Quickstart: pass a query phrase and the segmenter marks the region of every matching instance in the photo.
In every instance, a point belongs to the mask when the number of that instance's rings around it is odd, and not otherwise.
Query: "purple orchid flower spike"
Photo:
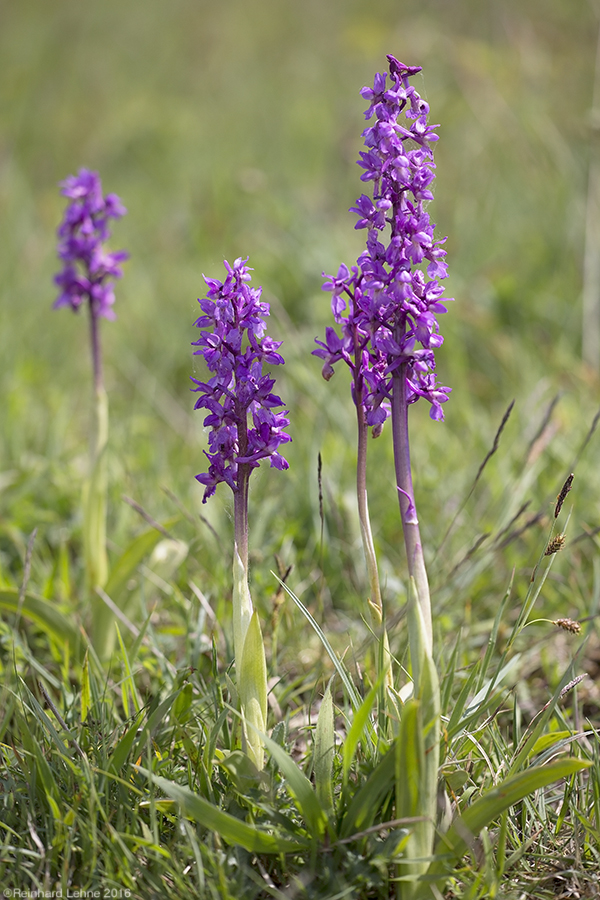
[[[284,360],[278,351],[282,343],[267,336],[265,319],[269,314],[269,304],[261,299],[261,290],[250,287],[251,274],[246,261],[238,258],[232,266],[225,260],[226,277],[224,281],[204,278],[209,289],[206,298],[199,301],[203,313],[194,324],[201,329],[201,336],[193,345],[199,348],[194,354],[202,356],[213,376],[206,382],[191,378],[196,386],[191,389],[199,394],[194,409],[204,408],[209,412],[203,423],[210,428],[208,458],[209,470],[195,477],[205,486],[203,503],[214,494],[217,484],[224,482],[233,490],[236,513],[236,543],[243,563],[247,568],[247,493],[249,473],[267,458],[273,468],[288,469],[288,463],[279,452],[281,445],[291,440],[285,429],[289,424],[282,399],[272,391],[276,380],[263,371],[263,364],[274,366],[284,364]]]
[[[434,352],[442,345],[437,316],[447,311],[440,281],[446,277],[444,240],[436,239],[426,206],[433,198],[432,185],[435,173],[432,146],[437,139],[436,127],[428,122],[429,107],[409,81],[421,68],[405,65],[389,54],[389,74],[376,74],[373,87],[362,88],[361,95],[370,104],[365,115],[370,124],[362,133],[365,146],[357,163],[362,169],[361,182],[372,183],[372,197],[362,193],[351,210],[358,216],[355,228],[366,230],[366,248],[352,268],[341,266],[336,277],[327,277],[323,287],[332,293],[332,313],[338,328],[327,328],[325,341],[317,341],[318,349],[312,352],[324,360],[323,377],[331,378],[336,364],[342,360],[351,368],[353,397],[358,418],[357,493],[363,542],[373,597],[378,597],[377,567],[368,514],[366,491],[366,432],[370,425],[376,435],[391,413],[396,483],[408,565],[409,584],[407,614],[413,695],[418,699],[424,737],[423,767],[419,777],[419,807],[425,818],[411,834],[405,850],[403,874],[418,877],[426,871],[433,846],[436,812],[440,725],[439,683],[433,656],[433,631],[429,587],[412,482],[408,421],[408,406],[423,397],[430,403],[430,417],[440,422],[450,389],[437,384]],[[371,601],[372,608],[378,606],[381,621],[382,605]],[[413,897],[412,884],[405,895]],[[386,649],[383,629],[383,656]]]
[[[118,196],[112,193],[103,198],[101,181],[98,173],[82,168],[77,176],[69,176],[61,185],[63,195],[71,200],[58,231],[59,240],[58,251],[59,258],[64,262],[63,270],[55,278],[55,283],[63,290],[54,305],[56,309],[68,305],[76,312],[86,299],[91,303],[94,315],[114,320],[115,314],[113,310],[114,294],[110,281],[123,276],[120,264],[130,256],[126,251],[108,252],[103,245],[110,235],[107,220],[120,218],[127,213]]]
[[[126,251],[110,252],[103,245],[110,236],[109,219],[118,219],[127,213],[118,195],[113,194],[103,195],[99,173],[82,168],[76,176],[70,175],[61,184],[62,194],[70,200],[58,231],[58,256],[63,262],[63,267],[54,280],[61,292],[54,304],[54,309],[66,306],[77,312],[83,304],[88,303],[91,317],[92,351],[95,384],[98,389],[102,386],[102,365],[97,320],[101,317],[111,320],[116,318],[113,308],[115,297],[112,282],[122,276],[121,263],[130,257]]]

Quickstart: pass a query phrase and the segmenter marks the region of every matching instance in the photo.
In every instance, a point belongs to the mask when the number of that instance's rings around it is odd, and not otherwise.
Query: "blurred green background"
[[[441,325],[446,341],[437,358],[440,381],[454,388],[443,425],[430,422],[425,408],[413,409],[413,451],[419,507],[430,554],[438,546],[466,494],[511,398],[517,401],[498,452],[446,544],[446,575],[490,529],[519,528],[527,519],[510,520],[524,502],[547,513],[592,422],[598,403],[598,376],[580,363],[582,269],[598,18],[592,4],[577,0],[371,0],[118,0],[2,0],[0,7],[0,489],[0,563],[5,573],[20,571],[25,536],[36,525],[42,529],[38,554],[49,556],[78,530],[79,479],[85,468],[90,370],[85,317],[54,311],[55,230],[65,208],[56,183],[83,166],[99,170],[106,191],[118,192],[130,212],[113,230],[112,249],[128,248],[132,256],[117,287],[117,323],[102,323],[111,411],[111,536],[117,545],[140,522],[119,496],[129,493],[157,518],[174,512],[163,486],[208,517],[221,536],[230,528],[225,488],[204,508],[193,476],[203,468],[201,413],[194,414],[188,378],[198,367],[190,346],[204,274],[221,278],[223,258],[248,257],[272,307],[272,333],[285,338],[286,369],[280,384],[292,416],[289,475],[265,471],[255,477],[252,545],[257,559],[267,546],[293,561],[299,552],[315,557],[319,544],[317,453],[322,452],[328,548],[348,554],[350,572],[361,569],[353,502],[354,420],[345,372],[326,385],[310,351],[329,320],[328,296],[320,291],[321,273],[355,261],[364,240],[348,210],[362,190],[357,160],[365,104],[358,91],[385,67],[386,52],[424,69],[414,82],[431,105],[433,121],[441,123],[435,200],[430,209],[440,236],[448,235],[449,295],[457,298]],[[395,589],[403,565],[388,433],[373,446],[370,485],[376,534],[389,590]],[[575,535],[595,527],[600,486],[593,440],[582,458]],[[590,578],[574,592],[566,574],[557,587],[573,614],[586,608]],[[217,550],[206,543],[207,574]],[[269,559],[254,577],[269,579]],[[311,583],[311,561],[298,576]],[[340,589],[353,581],[340,574]]]

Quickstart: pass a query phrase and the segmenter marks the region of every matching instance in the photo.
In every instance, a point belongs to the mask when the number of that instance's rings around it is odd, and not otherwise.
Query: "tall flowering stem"
[[[361,181],[373,183],[372,196],[361,194],[352,210],[359,216],[355,227],[367,231],[366,248],[351,269],[342,264],[336,277],[327,277],[323,288],[332,292],[332,312],[340,331],[330,327],[315,353],[324,360],[323,375],[330,378],[335,364],[342,359],[351,367],[353,397],[359,411],[359,507],[365,493],[362,477],[363,432],[370,426],[376,435],[391,414],[397,490],[407,556],[409,579],[408,623],[414,697],[403,710],[398,747],[397,816],[426,815],[428,820],[415,826],[406,847],[406,861],[401,873],[417,877],[425,871],[425,860],[432,852],[435,818],[440,726],[439,682],[433,659],[431,602],[412,481],[407,408],[423,397],[430,403],[430,417],[443,421],[442,406],[451,390],[436,383],[434,351],[443,343],[436,315],[446,312],[440,281],[447,276],[443,240],[437,239],[425,205],[433,199],[434,164],[432,146],[437,139],[436,126],[428,124],[429,107],[409,81],[421,68],[405,65],[389,54],[389,75],[376,74],[373,87],[364,87],[360,93],[369,104],[364,116],[371,122],[363,132],[365,147],[360,153]],[[411,720],[424,737],[419,749],[419,778],[414,790],[407,790],[403,780],[405,743],[411,743]],[[398,883],[399,896],[410,897],[418,890],[416,880]]]
[[[368,402],[368,385],[364,376],[370,372],[367,350],[368,336],[361,328],[360,313],[354,308],[355,295],[344,281],[350,276],[347,268],[342,265],[337,279],[329,279],[323,287],[332,291],[334,296],[332,305],[335,318],[341,327],[341,338],[331,326],[326,329],[326,342],[316,341],[319,348],[312,353],[324,360],[323,375],[327,381],[334,375],[334,363],[343,360],[351,371],[351,391],[357,415],[357,501],[362,542],[367,571],[370,592],[369,605],[376,628],[382,628],[384,615],[376,555],[373,539],[368,505],[367,482],[367,447],[369,428],[366,406]],[[382,635],[383,645],[383,665],[390,674],[389,642],[385,630]],[[385,413],[381,410],[373,432],[376,437],[380,430]]]
[[[76,176],[70,176],[61,184],[63,196],[69,200],[63,220],[58,229],[58,255],[64,266],[54,279],[61,292],[53,308],[69,307],[77,313],[82,306],[88,308],[94,392],[90,474],[84,488],[84,547],[87,583],[90,589],[104,586],[108,575],[108,564],[106,550],[106,474],[105,454],[108,438],[108,402],[104,385],[100,333],[100,318],[115,319],[113,281],[122,276],[121,263],[129,257],[125,251],[109,252],[104,245],[110,236],[109,219],[120,219],[127,211],[116,194],[103,195],[101,181],[98,173],[82,168]],[[108,636],[111,624],[105,621],[110,614],[102,601],[96,598],[94,605],[93,635],[98,652],[102,655],[109,643]]]
[[[194,344],[213,376],[207,381],[192,380],[199,395],[194,408],[208,410],[203,424],[209,428],[208,472],[197,475],[197,480],[205,486],[203,502],[213,495],[219,482],[228,484],[234,495],[234,526],[235,530],[233,612],[235,661],[243,715],[254,727],[244,733],[251,756],[260,769],[263,759],[262,747],[255,732],[264,732],[266,721],[266,668],[258,618],[253,608],[248,585],[248,491],[250,473],[267,458],[271,466],[282,470],[288,468],[288,463],[279,452],[279,447],[291,439],[285,430],[289,423],[283,402],[273,391],[275,379],[262,369],[264,365],[282,365],[285,359],[277,352],[282,344],[267,336],[265,319],[269,314],[269,304],[261,299],[261,289],[250,287],[251,274],[246,261],[238,258],[232,266],[225,260],[226,277],[224,281],[205,278],[208,290],[207,296],[199,301],[203,313],[194,324],[201,329],[200,337]]]

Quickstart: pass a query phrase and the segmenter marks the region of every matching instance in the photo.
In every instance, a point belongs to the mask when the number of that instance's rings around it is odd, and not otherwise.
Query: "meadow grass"
[[[1,698],[0,884],[8,889],[109,889],[111,896],[361,898],[394,896],[397,854],[407,823],[394,823],[394,798],[368,781],[383,763],[394,722],[375,719],[380,742],[354,724],[351,692],[376,704],[377,649],[366,611],[367,585],[354,492],[355,420],[344,374],[325,384],[311,352],[330,315],[319,274],[354,260],[362,245],[345,211],[357,197],[356,160],[364,104],[358,94],[389,53],[424,67],[423,87],[441,127],[434,217],[448,240],[455,303],[446,319],[437,369],[453,390],[443,426],[430,422],[425,409],[411,409],[414,479],[431,587],[445,734],[440,771],[441,829],[518,764],[549,761],[559,749],[594,764],[516,801],[465,849],[443,892],[448,898],[598,896],[600,796],[597,741],[600,577],[598,562],[598,375],[580,362],[580,296],[595,46],[598,24],[590,4],[573,15],[569,2],[443,3],[274,2],[81,4],[27,0],[0,10],[0,193],[3,204],[0,324],[0,624]],[[230,671],[232,503],[223,493],[204,506],[193,476],[202,469],[206,436],[188,390],[197,303],[207,276],[238,255],[248,256],[272,306],[273,331],[283,335],[286,364],[278,383],[291,413],[290,472],[259,471],[250,492],[250,576],[267,648],[271,746],[266,771],[258,776],[238,749],[240,726]],[[132,252],[115,304],[119,321],[102,328],[112,427],[108,457],[110,562],[123,561],[117,593],[126,616],[110,669],[96,660],[79,627],[90,627],[82,552],[81,484],[86,468],[91,375],[82,318],[52,311],[56,226],[63,210],[56,183],[83,164],[101,171],[105,189],[118,192],[129,210],[110,244]],[[392,651],[399,664],[407,664],[406,607],[408,588],[389,433],[369,446],[369,496]],[[316,725],[331,678],[337,837],[307,838],[320,822],[281,749],[313,783],[324,739]],[[189,789],[238,821],[299,844],[285,856],[220,836],[188,795],[168,796],[161,778]],[[567,544],[555,557],[543,558],[556,497],[569,471],[576,476],[558,523]],[[366,783],[381,807],[360,817],[351,800]],[[283,580],[325,633],[332,655],[276,576]],[[549,568],[527,626],[520,631],[519,614]],[[551,624],[566,617],[583,623],[580,636]],[[496,451],[478,474],[513,399]]]

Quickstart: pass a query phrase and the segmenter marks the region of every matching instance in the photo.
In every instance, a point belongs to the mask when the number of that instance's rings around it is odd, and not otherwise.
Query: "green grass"
[[[414,481],[432,589],[437,655],[449,735],[441,766],[444,827],[508,772],[564,678],[587,677],[549,707],[527,760],[547,761],[557,749],[593,761],[592,767],[519,800],[482,831],[445,888],[447,898],[598,896],[600,797],[597,739],[600,581],[597,447],[598,375],[580,363],[580,303],[594,57],[598,25],[591,6],[559,0],[501,4],[338,0],[292,4],[280,0],[87,4],[25,0],[0,9],[0,241],[0,582],[2,697],[0,704],[0,883],[13,889],[115,888],[137,897],[394,897],[395,860],[404,825],[394,826],[394,797],[382,787],[378,814],[350,833],[341,824],[350,804],[386,754],[361,734],[344,789],[344,741],[354,717],[339,675],[332,683],[336,736],[334,833],[311,844],[305,812],[274,749],[262,781],[234,754],[241,734],[227,668],[232,657],[230,554],[233,510],[225,490],[203,507],[194,475],[202,469],[206,439],[187,387],[196,365],[190,347],[203,273],[218,277],[223,257],[248,256],[272,306],[272,332],[285,338],[286,365],[278,383],[291,412],[290,472],[261,471],[252,478],[250,518],[251,585],[265,637],[272,685],[271,737],[313,781],[317,712],[334,667],[320,640],[270,572],[282,576],[320,624],[361,699],[373,687],[376,653],[365,617],[367,588],[354,495],[355,433],[348,383],[341,372],[327,385],[310,351],[330,318],[319,274],[355,260],[363,241],[347,211],[360,191],[356,159],[363,119],[359,88],[383,68],[386,51],[424,67],[423,85],[441,134],[433,216],[448,241],[452,296],[437,368],[453,392],[441,426],[417,406],[411,410]],[[121,601],[141,640],[122,626],[123,645],[107,672],[85,651],[90,601],[83,588],[81,485],[86,466],[91,378],[84,318],[52,310],[56,227],[63,209],[56,182],[85,165],[100,171],[105,188],[121,195],[130,213],[115,226],[111,246],[132,252],[117,294],[117,322],[102,327],[111,415],[108,528],[110,564],[122,557]],[[406,663],[406,572],[396,500],[390,434],[369,446],[370,504],[394,655]],[[285,857],[246,849],[204,828],[201,814],[184,816],[146,772],[184,786],[238,820],[303,844]],[[554,560],[530,618],[583,620],[581,638],[541,621],[522,630],[503,659],[545,543],[557,493],[570,471],[577,476],[559,522],[568,521],[566,547]],[[501,684],[466,723],[468,705],[492,673],[512,662]],[[179,543],[180,559],[159,553],[174,551],[123,496],[132,498]],[[511,399],[515,404],[495,452],[470,492]],[[318,453],[322,458],[323,523],[319,514]],[[376,723],[389,746],[395,722]],[[53,622],[31,613],[52,605]]]

